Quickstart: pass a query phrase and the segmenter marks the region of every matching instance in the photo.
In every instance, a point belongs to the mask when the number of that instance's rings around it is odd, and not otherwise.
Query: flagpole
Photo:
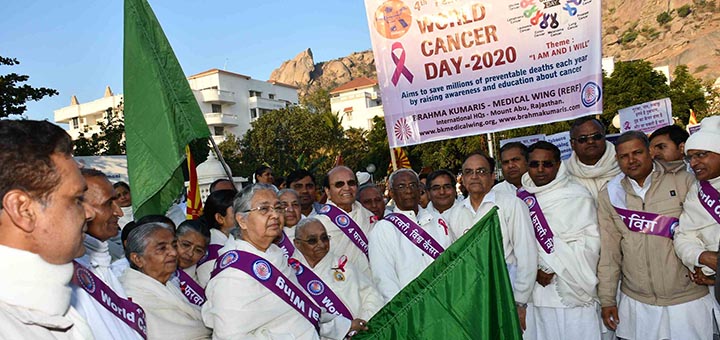
[[[226,163],[219,149],[212,136],[208,137],[208,138],[218,159],[221,163],[226,174],[229,180],[234,184],[234,180],[229,167]]]

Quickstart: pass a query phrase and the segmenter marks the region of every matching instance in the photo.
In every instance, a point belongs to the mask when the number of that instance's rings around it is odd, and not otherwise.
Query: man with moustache
[[[117,197],[111,183],[103,173],[94,169],[80,169],[88,185],[88,190],[85,195],[86,201],[90,209],[94,212],[95,218],[89,222],[85,236],[84,243],[86,250],[85,255],[76,259],[74,274],[77,280],[73,283],[72,304],[86,320],[96,339],[141,339],[145,337],[146,332],[144,320],[144,313],[140,307],[128,300],[124,290],[119,280],[110,268],[112,258],[109,252],[108,240],[117,234],[118,228],[118,220],[123,214],[116,201]],[[117,309],[112,307],[112,303],[116,305]]]
[[[385,303],[389,301],[411,281],[423,272],[451,243],[450,235],[444,222],[440,223],[441,217],[428,211],[420,206],[420,182],[417,174],[411,169],[399,169],[391,174],[388,183],[394,200],[396,204],[392,214],[377,222],[373,230],[370,234],[369,249],[369,257],[372,268],[372,274],[373,280],[381,294]]]
[[[574,180],[586,187],[596,201],[598,193],[610,179],[616,176],[620,172],[615,157],[615,149],[612,143],[608,142],[605,138],[605,125],[593,116],[585,116],[574,121],[570,129],[571,145],[573,151],[570,157],[564,161],[569,176]]]
[[[518,188],[522,187],[522,177],[527,171],[527,146],[519,142],[512,142],[504,145],[500,148],[501,167],[504,181],[496,184],[493,188],[493,190],[499,190],[514,195]]]
[[[359,187],[357,193],[357,199],[364,207],[370,211],[376,216],[378,220],[383,218],[387,213],[392,212],[386,209],[386,203],[381,191],[375,184],[369,183]]]
[[[446,220],[450,212],[456,205],[457,199],[456,183],[455,176],[448,170],[442,169],[430,173],[427,177],[427,185],[425,189],[428,194],[430,201],[425,209],[440,215]]]
[[[690,188],[683,205],[683,211],[680,217],[680,224],[677,229],[674,240],[675,251],[682,261],[692,272],[691,278],[699,285],[708,285],[710,294],[715,297],[714,302],[714,315],[716,322],[720,322],[720,304],[718,304],[716,292],[713,286],[717,280],[716,276],[718,260],[718,246],[720,239],[720,186],[720,145],[718,141],[720,137],[720,116],[712,116],[704,119],[701,123],[701,129],[689,137],[684,146],[686,154],[687,163],[692,167],[696,180]]]
[[[459,239],[465,232],[471,228],[495,206],[499,207],[498,214],[503,240],[504,257],[511,280],[516,306],[522,329],[526,330],[526,314],[537,272],[537,252],[528,210],[522,201],[515,196],[515,192],[509,193],[493,190],[495,161],[483,153],[477,152],[468,156],[462,166],[462,181],[468,192],[468,197],[459,203],[451,212],[448,217],[453,241]]]
[[[611,180],[600,193],[598,201],[600,231],[602,250],[598,267],[599,288],[598,293],[602,308],[602,319],[607,327],[615,330],[617,337],[625,339],[712,339],[711,299],[706,288],[693,283],[673,247],[673,230],[677,225],[688,189],[692,183],[692,176],[686,172],[684,162],[662,163],[652,161],[647,135],[638,131],[627,131],[617,139],[615,148],[618,161],[622,173]],[[617,297],[618,282],[620,286],[619,301]]]
[[[299,201],[301,206],[302,217],[310,217],[315,215],[317,210],[321,208],[322,204],[316,202],[317,196],[317,189],[315,177],[312,173],[303,169],[291,171],[286,180],[289,188],[295,190],[298,194]]]
[[[73,145],[69,135],[61,128],[46,121],[16,120],[0,120],[0,217],[0,269],[3,274],[0,286],[0,339],[89,339],[93,336],[82,317],[70,304],[71,291],[68,285],[73,273],[72,259],[84,253],[82,238],[86,223],[95,216],[84,203],[87,186],[77,164],[71,157]]]
[[[660,128],[654,131],[649,137],[650,143],[651,156],[656,160],[669,162],[682,160],[684,156],[683,152],[685,143],[689,137],[689,133],[679,126],[675,125],[668,125]]]
[[[329,171],[324,181],[325,191],[328,197],[327,204],[318,210],[316,216],[326,228],[328,234],[333,240],[333,251],[339,255],[344,255],[357,266],[359,270],[370,277],[371,273],[367,257],[368,237],[376,219],[375,215],[356,201],[357,182],[354,171],[344,166],[337,166]]]
[[[538,245],[538,268],[536,282],[532,294],[534,323],[537,339],[600,339],[601,333],[597,310],[597,263],[600,253],[600,242],[597,223],[597,213],[595,203],[588,190],[570,179],[560,157],[560,150],[553,144],[540,140],[529,147],[528,172],[522,177],[523,189],[518,192],[518,197],[522,198],[528,206]]]

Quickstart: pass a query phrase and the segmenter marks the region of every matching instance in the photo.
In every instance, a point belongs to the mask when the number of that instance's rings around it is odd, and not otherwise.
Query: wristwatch
[[[526,303],[515,302],[515,306],[518,308],[526,308],[528,304]]]

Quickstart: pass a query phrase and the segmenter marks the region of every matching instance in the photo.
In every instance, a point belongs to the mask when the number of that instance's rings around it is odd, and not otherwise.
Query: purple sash
[[[183,294],[190,303],[198,306],[202,306],[206,300],[204,289],[196,282],[182,269],[178,269],[176,273],[177,273],[180,285],[180,288]]]
[[[225,269],[231,267],[246,273],[256,280],[283,301],[295,309],[318,330],[321,309],[299,289],[276,267],[266,260],[254,254],[248,252],[237,250],[232,250],[225,253],[220,260],[216,262],[211,278],[216,276]]]
[[[384,219],[393,224],[411,243],[430,256],[435,260],[445,249],[429,234],[413,221],[403,214],[395,213],[391,213],[384,217]]]
[[[208,247],[206,254],[198,261],[197,266],[198,267],[203,264],[209,261],[216,260],[219,256],[219,250],[224,246],[222,245],[214,244],[210,244]]]
[[[289,265],[295,270],[296,277],[299,283],[316,303],[318,305],[325,308],[330,313],[340,315],[350,320],[353,320],[352,314],[337,295],[333,292],[331,288],[325,284],[323,280],[316,275],[312,270],[304,265],[294,258],[290,258],[288,261]]]
[[[540,206],[537,202],[536,196],[521,188],[517,192],[517,196],[525,202],[529,209],[535,237],[542,248],[548,255],[554,252],[554,235],[548,223]]]
[[[367,257],[368,253],[368,242],[367,238],[362,230],[353,219],[339,208],[328,204],[325,204],[317,213],[325,215],[354,243]]]
[[[294,254],[295,250],[294,244],[293,243],[285,233],[283,230],[281,233],[281,239],[275,242],[275,243],[283,252],[286,258],[289,259]]]
[[[700,181],[699,186],[698,197],[701,204],[719,225],[720,223],[720,193],[716,189],[712,187],[708,181]]]
[[[630,231],[646,234],[666,237],[673,240],[674,231],[679,223],[678,218],[666,216],[649,212],[636,211],[615,207],[613,207],[619,215],[623,222]]]
[[[112,314],[122,321],[139,334],[143,339],[147,339],[147,326],[144,311],[141,306],[132,302],[130,299],[126,299],[119,296],[97,276],[88,269],[76,261],[73,261],[74,273],[73,271],[72,283],[86,291],[89,295]]]

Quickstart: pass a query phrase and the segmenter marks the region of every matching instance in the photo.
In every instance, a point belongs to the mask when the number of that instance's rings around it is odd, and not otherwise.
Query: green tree
[[[27,109],[25,104],[29,101],[37,101],[46,96],[52,96],[60,94],[54,89],[42,87],[35,88],[27,84],[20,84],[25,82],[29,79],[29,75],[20,75],[16,73],[8,73],[10,74],[0,75],[0,118],[6,117],[12,115],[22,115]],[[18,59],[0,56],[0,65],[13,66],[19,64]]]
[[[367,130],[355,128],[350,128],[344,132],[345,135],[343,141],[342,153],[344,164],[352,169],[361,170],[365,169],[370,162],[366,159],[369,149],[369,143],[367,138],[368,132]]]
[[[221,153],[223,158],[230,168],[234,176],[238,176],[242,171],[241,165],[242,161],[241,146],[242,140],[233,134],[230,133],[225,136],[225,140],[218,145],[218,149],[219,149]]]
[[[125,130],[123,119],[121,117],[123,113],[123,105],[122,103],[115,107],[110,107],[106,109],[103,121],[99,121],[98,124],[100,131],[99,133],[93,133],[89,138],[85,137],[84,133],[80,133],[79,138],[74,141],[74,154],[79,156],[100,155],[124,155],[126,151],[124,134]]]
[[[672,105],[673,116],[678,118],[683,125],[687,123],[690,109],[702,114],[707,113],[709,106],[705,95],[706,89],[701,80],[694,77],[689,71],[687,65],[678,65],[673,73],[673,79],[670,84],[670,97]]]
[[[320,113],[331,112],[331,98],[328,88],[319,88],[310,92],[301,98],[300,101],[301,105],[307,108],[311,112],[316,113]]]

